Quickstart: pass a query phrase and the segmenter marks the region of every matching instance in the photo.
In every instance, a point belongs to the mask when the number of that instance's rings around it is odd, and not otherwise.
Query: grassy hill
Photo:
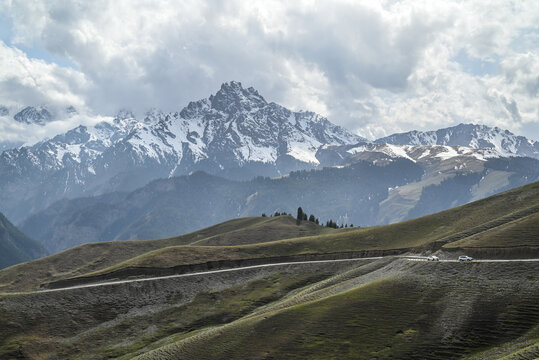
[[[501,231],[517,221],[521,222],[517,230],[520,234],[498,245],[508,251],[516,250],[515,254],[529,257],[539,253],[539,240],[536,235],[536,223],[525,219],[536,216],[539,211],[539,182],[439,213],[391,225],[358,229],[339,233],[333,233],[238,246],[220,246],[216,247],[198,246],[196,242],[191,246],[168,246],[138,256],[86,275],[90,276],[132,268],[168,268],[176,266],[194,264],[220,260],[232,260],[271,257],[279,257],[306,254],[321,254],[366,251],[370,251],[376,254],[389,250],[414,251],[458,250],[470,246],[462,246],[476,237],[488,237],[490,232]],[[492,255],[489,250],[493,245],[488,245],[476,246],[477,250],[484,250],[486,255]],[[476,251],[474,255],[481,254]]]
[[[539,263],[435,263],[386,259],[338,266],[322,264],[220,274],[93,288],[85,288],[67,291],[8,295],[0,299],[0,358],[130,359],[137,356],[145,360],[184,359],[325,359],[329,358],[428,359],[456,359],[486,353],[492,354],[481,359],[497,359],[517,353],[520,359],[533,359],[539,344],[539,306],[536,300],[539,295]]]
[[[123,270],[146,268],[170,268],[185,265],[203,264],[207,262],[314,254],[357,252],[361,251],[379,254],[384,251],[443,251],[454,252],[463,249],[470,250],[469,242],[476,243],[472,255],[497,256],[491,249],[495,245],[505,257],[510,251],[515,256],[530,256],[538,251],[539,243],[536,233],[536,222],[532,221],[539,211],[539,182],[537,182],[468,204],[435,214],[391,225],[335,231],[306,222],[298,227],[291,216],[245,218],[228,221],[193,233],[161,240],[107,242],[83,245],[43,259],[23,264],[0,272],[0,291],[21,291],[37,288],[40,284],[73,277],[87,278]],[[512,228],[520,235],[507,239],[502,234]],[[495,233],[502,233],[498,237],[504,239],[491,242]]]
[[[539,232],[539,212],[535,212],[527,216],[522,217],[504,224],[454,242],[444,245],[444,248],[483,248],[488,247],[492,248],[523,247],[535,247],[539,246],[537,235]]]
[[[235,219],[187,234],[166,239],[138,241],[122,241],[95,243],[82,245],[48,257],[13,266],[0,272],[0,292],[7,291],[23,291],[37,288],[42,283],[71,277],[101,270],[159,249],[175,246],[180,246],[203,243],[209,245],[216,243],[268,242],[282,239],[289,236],[298,237],[326,233],[336,233],[340,231],[318,226],[309,222],[303,222],[299,227],[291,216],[279,216],[277,217],[254,217]]]
[[[537,344],[537,325],[539,321],[539,305],[534,297],[537,293],[537,281],[523,280],[523,284],[533,286],[534,293],[515,292],[514,297],[509,293],[515,290],[519,280],[512,277],[510,269],[499,266],[467,268],[455,270],[453,265],[398,264],[402,273],[397,276],[387,276],[350,289],[345,286],[346,281],[338,281],[332,285],[333,293],[325,289],[313,290],[320,283],[303,289],[303,294],[311,291],[311,297],[298,299],[299,294],[287,299],[287,304],[268,308],[222,326],[205,330],[144,355],[140,359],[152,360],[163,359],[307,359],[349,358],[366,359],[457,359],[481,349],[502,343],[512,338],[526,337],[526,333],[531,329],[526,345]],[[487,272],[495,272],[498,278],[489,283],[484,278]],[[456,273],[461,279],[456,281],[450,278]],[[505,306],[509,298],[512,306]]]
[[[186,235],[160,240],[115,242],[84,245],[49,257],[0,270],[0,287],[5,292],[0,298],[0,358],[141,359],[325,359],[329,358],[390,359],[535,359],[539,353],[539,262],[419,262],[391,257],[330,263],[293,264],[169,278],[42,292],[21,292],[38,288],[40,283],[73,277],[79,281],[105,275],[118,276],[124,271],[130,276],[146,275],[184,265],[206,264],[210,261],[225,267],[243,259],[312,257],[346,253],[353,255],[414,252],[436,252],[443,257],[453,257],[458,253],[472,250],[484,255],[539,257],[539,235],[537,225],[539,209],[539,183],[535,183],[440,213],[392,225],[343,231],[324,228],[304,221],[299,227],[291,216],[268,218],[256,217],[233,220]]]
[[[0,213],[0,269],[19,263],[47,255],[46,250],[36,241],[30,238],[17,229],[4,215]]]

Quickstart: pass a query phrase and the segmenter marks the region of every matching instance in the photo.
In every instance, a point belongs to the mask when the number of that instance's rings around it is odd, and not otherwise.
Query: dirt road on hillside
[[[289,265],[300,265],[325,263],[348,262],[355,262],[377,260],[387,258],[396,258],[411,261],[417,261],[428,262],[427,257],[421,256],[380,256],[378,257],[372,257],[345,259],[323,260],[302,261],[273,263],[241,267],[228,269],[224,269],[173,275],[134,279],[130,279],[80,285],[54,289],[48,289],[36,291],[33,293],[39,293],[63,291],[84,288],[88,288],[106,286],[129,283],[151,281],[194,276],[207,275],[220,273],[240,271],[248,269],[253,269]],[[512,262],[538,262],[539,259],[479,259],[464,263]],[[440,262],[453,262],[458,263],[459,261],[455,259],[442,259],[438,261],[433,261],[433,263]]]

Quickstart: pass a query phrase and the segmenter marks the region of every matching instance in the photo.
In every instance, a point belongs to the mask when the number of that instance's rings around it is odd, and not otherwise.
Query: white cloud
[[[15,121],[10,117],[6,116],[0,116],[0,134],[2,134],[0,145],[4,142],[9,143],[21,143],[25,145],[32,145],[46,138],[51,138],[56,135],[64,133],[79,125],[92,126],[102,121],[111,122],[114,118],[105,116],[95,115],[90,116],[82,114],[78,114],[74,116],[60,120],[56,120],[48,123],[43,126],[35,124],[28,125],[19,123]]]
[[[256,88],[268,99],[295,109],[309,109],[327,115],[333,121],[371,137],[413,129],[432,129],[464,122],[487,123],[519,132],[539,128],[538,83],[539,3],[535,1],[429,1],[425,0],[303,1],[144,1],[140,0],[50,1],[11,0],[0,4],[0,12],[12,22],[10,44],[28,48],[40,48],[75,65],[75,70],[29,58],[12,46],[0,45],[0,65],[15,62],[16,66],[2,66],[0,73],[0,96],[6,104],[31,105],[35,103],[49,103],[87,107],[96,113],[109,114],[125,106],[139,112],[152,107],[176,110],[192,100],[208,96],[224,81],[237,80]],[[472,62],[493,64],[494,72],[476,73],[459,59],[459,53]],[[525,134],[539,140],[539,133]]]
[[[86,85],[85,75],[69,68],[63,68],[55,64],[49,64],[42,60],[30,59],[21,51],[15,48],[7,46],[0,40],[0,98],[4,106],[15,106],[23,104],[36,104],[45,103],[55,105],[68,103],[80,107],[84,106],[84,100],[82,94]]]

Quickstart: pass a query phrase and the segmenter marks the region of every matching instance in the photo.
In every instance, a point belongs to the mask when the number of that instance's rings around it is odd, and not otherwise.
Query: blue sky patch
[[[460,64],[463,71],[470,74],[477,76],[493,75],[497,74],[498,70],[498,65],[496,62],[484,61],[480,59],[473,57],[469,56],[466,51],[462,50],[457,54],[458,55],[450,59]]]

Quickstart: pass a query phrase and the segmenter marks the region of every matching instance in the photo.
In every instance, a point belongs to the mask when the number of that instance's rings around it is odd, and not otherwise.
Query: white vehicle
[[[434,255],[430,255],[432,256],[428,256],[427,259],[429,261],[438,261],[440,260],[439,257],[438,257]]]
[[[474,258],[464,255],[460,256],[459,255],[458,261],[472,261],[473,259]]]

